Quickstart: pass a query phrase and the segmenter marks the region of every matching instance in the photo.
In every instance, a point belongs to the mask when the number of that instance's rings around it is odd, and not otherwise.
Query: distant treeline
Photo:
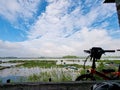
[[[68,56],[63,56],[63,58],[78,58],[80,57],[76,56],[66,55]]]
[[[85,58],[85,56],[81,56],[81,57],[73,55],[65,55],[67,56],[59,57],[16,57],[12,56],[8,57],[0,57],[0,59],[51,59],[64,58]],[[104,58],[120,58],[120,56],[101,56]]]
[[[0,57],[0,59],[17,59],[19,57]]]
[[[120,58],[120,56],[102,56],[105,58]]]

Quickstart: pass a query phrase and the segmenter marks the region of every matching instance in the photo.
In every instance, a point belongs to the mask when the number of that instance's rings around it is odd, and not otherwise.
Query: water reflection
[[[18,65],[20,63],[1,63],[0,66],[4,67],[7,66],[8,67]]]
[[[26,77],[22,76],[8,76],[6,77],[0,77],[1,83],[6,83],[17,82],[25,82],[27,80]],[[9,82],[8,81],[9,79]]]
[[[38,75],[42,72],[50,72],[55,71],[54,74],[56,71],[56,74],[59,78],[61,68],[41,68],[39,67],[27,68],[20,66],[22,67],[14,67],[19,64],[21,63],[1,63],[0,66],[7,67],[9,66],[11,68],[5,68],[7,69],[0,70],[0,82],[5,83],[7,83],[5,82],[9,79],[13,82],[22,82],[26,81],[27,77],[34,74],[37,75]],[[62,65],[71,64],[77,64],[82,65],[84,64],[84,60],[79,60],[81,59],[77,60],[73,60],[59,59],[60,60],[55,60],[57,61],[56,63],[57,65],[62,64]],[[66,68],[68,69],[64,68],[61,70],[66,72],[64,73],[69,73],[69,75],[71,75],[73,79],[72,80],[76,79],[75,78],[77,73],[78,74],[80,71],[80,69],[77,70],[78,73],[74,72],[75,69],[74,67],[68,67]],[[85,64],[87,65],[91,65],[93,63],[89,61]],[[71,72],[72,70],[73,72]]]
[[[73,64],[84,65],[84,60],[59,60],[55,63],[58,65],[63,64]],[[89,65],[89,66],[93,63],[89,61],[85,63],[87,64],[85,65]],[[61,61],[62,61],[62,62],[61,63]]]
[[[35,74],[39,74],[42,70],[43,69],[38,67],[32,68],[26,68],[22,67],[18,68],[17,67],[15,68],[11,68],[0,70],[0,82],[3,83],[7,83],[7,80],[10,79],[12,83],[13,82],[25,82],[27,78],[25,77]]]
[[[64,75],[62,75],[63,73],[67,76],[73,77],[72,78],[73,82],[74,81],[76,77],[77,73],[76,74],[75,70],[71,69],[70,71],[70,69],[62,68],[51,68],[53,67],[49,68],[43,68],[37,67],[31,68],[27,68],[21,67],[19,68],[15,67],[17,68],[12,68],[1,70],[0,71],[0,77],[1,83],[7,83],[8,78],[9,79],[13,82],[23,82],[27,81],[28,77],[31,75],[39,75],[44,73],[42,72],[46,72],[43,74],[48,74],[54,76],[51,78],[56,78],[54,79],[59,78],[60,78],[60,77]],[[42,76],[41,79],[48,78],[46,76]]]
[[[42,69],[38,67],[30,68],[25,68],[23,67],[19,68],[15,67],[17,68],[10,68],[2,70],[0,70],[0,76],[3,77],[10,76],[8,75],[15,76],[28,76],[34,74],[39,74],[40,73]]]

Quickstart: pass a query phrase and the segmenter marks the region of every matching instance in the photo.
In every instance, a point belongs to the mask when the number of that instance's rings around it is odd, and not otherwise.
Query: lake
[[[5,68],[7,69],[0,70],[0,82],[5,83],[6,83],[7,80],[10,79],[14,82],[24,82],[26,81],[26,77],[30,76],[31,75],[38,75],[42,72],[50,72],[54,71],[58,73],[59,76],[59,72],[61,71],[58,71],[62,68],[54,68],[50,67],[52,68],[46,68],[48,69],[44,68],[36,67],[31,68],[27,68],[20,66],[22,67],[14,67],[19,64],[21,63],[9,63],[7,61],[11,61],[13,59],[3,59],[1,60],[0,61],[4,62],[5,63],[2,63],[1,62],[0,66],[7,67],[11,67],[9,68]],[[63,64],[61,65],[70,64],[75,64],[82,65],[84,64],[84,60],[86,59],[43,59],[46,60],[52,60],[57,61],[56,64],[58,65]],[[71,75],[73,81],[75,79],[76,75],[76,74],[80,72],[80,68],[78,71],[75,71],[73,67],[69,67],[68,69],[64,68],[61,69],[66,72],[70,75]],[[107,60],[120,60],[120,58],[110,58],[108,59],[107,57]],[[88,60],[88,62],[86,62],[86,65],[90,65],[93,63]],[[24,59],[28,61],[30,60],[34,60],[32,59]],[[42,59],[35,59],[38,60],[44,60]],[[24,60],[22,59],[16,59],[19,60]],[[106,61],[105,57],[103,60],[105,59]],[[5,62],[7,62],[6,64]]]

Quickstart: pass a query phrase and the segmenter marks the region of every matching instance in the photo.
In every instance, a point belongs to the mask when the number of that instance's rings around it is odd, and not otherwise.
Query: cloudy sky
[[[103,48],[104,49],[116,49],[120,48],[120,33],[117,16],[115,4],[103,4],[103,0],[0,0],[0,56],[12,56],[23,57],[50,56],[52,57],[68,55],[74,55],[81,56],[85,54],[83,51],[84,49],[88,49],[92,47],[98,46]]]

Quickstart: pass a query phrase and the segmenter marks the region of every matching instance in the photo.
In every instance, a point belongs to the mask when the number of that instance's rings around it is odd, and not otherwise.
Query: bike
[[[104,50],[100,47],[93,47],[93,48],[89,50],[85,50],[83,51],[89,54],[89,55],[84,62],[84,70],[85,68],[85,64],[88,58],[90,58],[91,61],[92,59],[92,65],[90,70],[87,70],[87,73],[79,76],[76,78],[76,82],[77,81],[83,80],[81,81],[88,80],[95,81],[96,80],[95,75],[96,75],[104,79],[105,80],[118,80],[120,77],[120,64],[118,70],[118,71],[113,70],[115,69],[105,69],[101,70],[104,72],[100,72],[96,70],[96,61],[101,58],[102,54],[105,54],[107,52],[115,52],[115,50]],[[112,72],[112,77],[105,74],[111,74]]]

